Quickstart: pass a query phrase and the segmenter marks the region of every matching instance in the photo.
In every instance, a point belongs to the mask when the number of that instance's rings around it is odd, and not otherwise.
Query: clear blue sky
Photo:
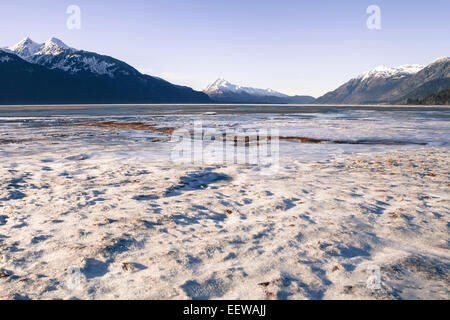
[[[318,96],[338,86],[350,78],[379,65],[394,66],[411,63],[426,64],[439,57],[448,56],[450,52],[450,0],[421,1],[335,0],[296,1],[292,0],[130,0],[126,1],[86,0],[0,0],[0,46],[9,46],[28,36],[40,43],[53,36],[61,39],[70,46],[109,55],[125,61],[145,73],[160,76],[172,82],[202,89],[217,78],[222,77],[236,84],[273,89],[290,94],[307,94]],[[72,4],[80,6],[82,22],[81,30],[69,30],[66,26],[66,8]],[[366,26],[366,7],[376,3],[381,9],[381,30],[369,30]]]

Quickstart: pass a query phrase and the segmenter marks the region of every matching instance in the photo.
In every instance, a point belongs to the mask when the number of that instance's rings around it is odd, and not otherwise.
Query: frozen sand
[[[449,298],[450,241],[449,236],[449,196],[450,110],[373,110],[369,108],[337,110],[314,108],[298,114],[149,115],[127,114],[117,116],[96,115],[100,110],[73,111],[73,116],[50,117],[25,113],[0,117],[0,299],[52,299],[57,298],[106,299],[113,298],[136,299],[352,299]],[[168,156],[173,145],[169,140],[167,128],[180,127],[192,130],[193,120],[201,120],[205,126],[220,128],[279,128],[282,136],[326,140],[357,141],[363,143],[300,143],[302,139],[280,142],[280,169],[275,176],[261,176],[258,168],[239,165],[207,166],[175,165]],[[381,268],[382,290],[366,289],[367,268],[375,265]],[[103,126],[79,126],[92,121],[103,122]],[[107,127],[108,121],[125,123]]]
[[[449,150],[445,148],[418,148],[413,150],[400,150],[333,157],[327,160],[303,162],[283,155],[279,172],[271,177],[260,176],[255,169],[237,165],[213,167],[177,166],[162,160],[125,157],[88,149],[82,157],[77,149],[60,154],[52,152],[14,153],[1,159],[0,172],[0,279],[0,299],[52,299],[56,298],[107,299],[313,299],[450,299],[449,207]],[[381,268],[382,290],[366,289],[367,267],[377,265]],[[79,284],[69,274],[78,267],[81,272]]]

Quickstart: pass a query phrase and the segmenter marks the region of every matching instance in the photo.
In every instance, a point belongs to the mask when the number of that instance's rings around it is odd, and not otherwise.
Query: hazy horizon
[[[247,1],[243,4],[236,1],[206,1],[198,0],[182,3],[175,1],[136,1],[132,4],[124,2],[89,1],[14,1],[6,0],[1,3],[0,26],[10,32],[2,33],[0,47],[10,46],[28,36],[35,41],[41,43],[52,37],[59,38],[70,46],[111,56],[124,61],[144,73],[161,77],[171,82],[201,90],[218,78],[223,78],[237,85],[271,89],[292,95],[310,95],[317,97],[336,88],[351,78],[380,65],[391,67],[407,64],[427,64],[440,57],[449,55],[450,43],[445,40],[450,31],[450,27],[446,20],[450,5],[448,1],[421,2],[395,1],[345,1],[337,3],[330,1]],[[365,10],[373,3],[381,8],[381,30],[369,30],[365,24],[369,15]],[[78,5],[81,10],[81,30],[69,30],[65,24],[69,15],[66,11],[69,5]]]

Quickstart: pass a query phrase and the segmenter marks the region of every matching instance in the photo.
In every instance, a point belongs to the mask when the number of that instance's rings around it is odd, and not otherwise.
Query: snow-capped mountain
[[[291,96],[269,89],[263,89],[241,86],[233,84],[222,78],[219,78],[207,87],[204,91],[210,98],[216,101],[228,103],[309,103],[315,100],[314,98],[309,96]]]
[[[402,78],[407,77],[416,73],[423,69],[426,66],[414,64],[412,65],[404,65],[397,67],[390,68],[382,65],[374,69],[364,73],[356,78],[364,80],[372,78],[387,78],[385,79],[394,78]]]
[[[22,58],[26,60],[30,59],[33,55],[40,51],[43,45],[37,43],[33,41],[29,38],[27,37],[18,43],[10,47],[6,48],[7,49],[12,52],[16,53],[18,55]]]
[[[124,62],[111,57],[73,48],[56,38],[51,38],[43,43],[36,43],[28,37],[14,45],[0,50],[0,104],[5,103],[126,103],[177,102],[193,102],[198,103],[211,101],[206,94],[192,90],[191,88],[174,85],[162,79],[142,74],[134,68]]]
[[[136,74],[135,70],[124,69],[121,63],[110,57],[99,55],[95,53],[74,49],[70,47],[60,40],[56,38],[51,38],[44,43],[40,44],[35,42],[27,37],[15,45],[6,48],[28,62],[42,65],[52,69],[59,69],[70,73],[89,72],[100,75],[107,75],[113,78],[117,73],[128,74]]]
[[[410,77],[403,80],[399,85],[389,92],[382,95],[380,98],[387,101],[400,102],[410,99],[421,99],[429,95],[437,93],[450,87],[450,57],[443,57],[438,59],[437,59]]]
[[[346,104],[390,103],[399,103],[409,98],[413,98],[417,99],[444,89],[448,86],[450,80],[449,67],[449,58],[445,57],[434,61],[429,66],[424,66],[415,64],[411,65],[404,65],[392,68],[381,66],[360,75],[350,80],[335,90],[328,93],[316,100],[316,103],[327,104],[327,103]]]
[[[44,44],[39,44],[27,37],[16,44],[12,46],[7,48],[9,50],[15,53],[25,60],[29,61],[33,61],[36,56],[47,55],[57,55],[67,50],[71,50],[76,51],[75,49],[71,48],[58,39],[54,38],[49,39]]]
[[[222,78],[219,78],[207,87],[204,92],[208,94],[221,94],[225,92],[242,93],[246,93],[251,95],[260,96],[288,97],[288,95],[275,91],[271,89],[261,89],[241,86],[233,84]]]

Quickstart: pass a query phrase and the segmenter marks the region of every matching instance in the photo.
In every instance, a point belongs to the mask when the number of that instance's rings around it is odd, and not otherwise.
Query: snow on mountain
[[[250,95],[259,96],[273,96],[283,98],[288,96],[288,95],[280,93],[271,89],[261,89],[241,86],[233,84],[222,78],[219,78],[214,82],[207,87],[207,88],[203,91],[209,95],[219,95],[225,93],[239,93],[237,94],[245,93]]]
[[[410,65],[404,65],[392,68],[380,66],[351,79],[336,89],[327,93],[316,100],[316,103],[362,104],[383,103],[399,103],[408,99],[418,99],[447,88],[450,81],[450,65],[448,57],[444,57],[438,59],[426,66],[414,64]]]
[[[42,65],[51,69],[58,69],[72,73],[77,73],[85,71],[100,75],[107,75],[113,78],[116,71],[124,75],[132,73],[128,70],[119,70],[112,58],[107,57],[84,51],[78,50],[74,48],[70,47],[60,40],[56,38],[51,38],[44,43],[40,44],[33,41],[27,37],[18,43],[6,49],[31,63]]]
[[[60,40],[55,38],[52,38],[48,40],[42,45],[42,48],[35,54],[40,55],[57,55],[62,53],[66,50],[71,50],[76,51],[75,49],[71,48],[65,44]]]
[[[25,60],[27,60],[30,58],[42,49],[43,45],[44,44],[39,44],[35,42],[28,37],[16,44],[12,46],[7,48],[9,50],[15,53]]]
[[[376,68],[360,75],[356,78],[363,80],[373,78],[401,78],[415,74],[424,68],[426,66],[415,64],[410,65],[404,65],[397,67],[390,68],[385,66],[379,66]]]
[[[51,38],[44,43],[40,44],[35,42],[28,37],[16,44],[12,46],[7,48],[9,50],[15,53],[24,59],[30,62],[30,59],[32,63],[33,58],[38,55],[57,55],[62,53],[66,50],[71,50],[76,51],[76,49],[71,48],[65,44],[60,40],[56,38]]]
[[[432,64],[437,63],[448,62],[450,61],[450,57],[444,56],[439,58],[438,58],[433,61]]]
[[[303,95],[291,96],[269,89],[261,89],[236,85],[229,82],[224,79],[220,78],[207,87],[204,91],[209,97],[215,101],[226,103],[291,103],[304,104],[313,102],[316,98]]]
[[[41,44],[34,42],[27,37],[19,43],[8,48],[0,49],[0,104],[58,104],[91,103],[99,104],[120,103],[210,103],[211,99],[205,94],[187,87],[175,85],[169,82],[141,73],[126,63],[112,57],[91,52],[71,48],[58,39],[52,38]]]

